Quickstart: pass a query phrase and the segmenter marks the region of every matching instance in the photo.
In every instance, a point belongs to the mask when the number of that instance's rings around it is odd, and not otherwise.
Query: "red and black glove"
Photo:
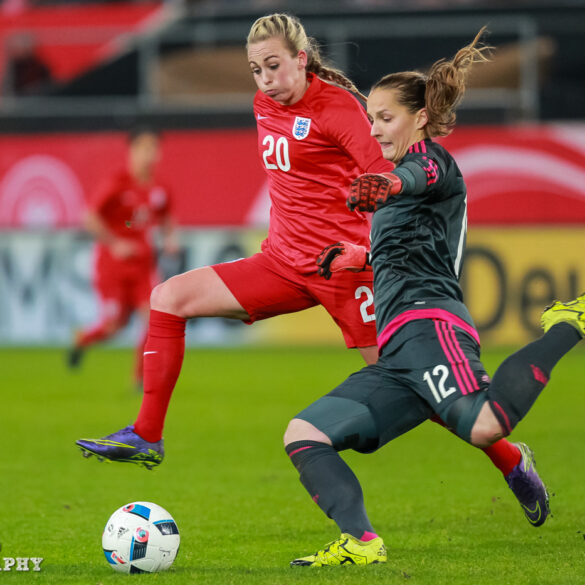
[[[368,263],[369,254],[365,246],[358,245],[346,242],[338,242],[325,247],[317,259],[318,274],[326,279],[330,279],[333,272],[337,272],[343,270],[348,270],[356,272],[363,271]]]
[[[362,211],[373,212],[388,201],[390,197],[399,193],[402,188],[402,182],[399,177],[391,173],[375,174],[370,173],[358,176],[352,183],[350,187],[350,192],[347,198],[347,206],[352,212],[356,209]]]

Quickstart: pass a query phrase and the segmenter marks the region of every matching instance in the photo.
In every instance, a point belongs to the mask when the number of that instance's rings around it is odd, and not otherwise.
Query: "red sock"
[[[76,338],[74,346],[84,348],[93,344],[106,339],[110,336],[110,329],[105,322],[103,322],[91,328],[80,332]]]
[[[155,442],[161,439],[166,414],[171,396],[182,366],[185,344],[185,333],[186,319],[168,313],[151,310],[147,341],[145,345],[143,369],[144,377],[144,389],[143,398],[139,414],[134,426],[136,433],[149,442]]]
[[[503,438],[490,446],[483,449],[482,450],[490,459],[495,466],[502,472],[505,477],[510,474],[513,469],[521,460],[521,452],[517,447],[506,439]]]

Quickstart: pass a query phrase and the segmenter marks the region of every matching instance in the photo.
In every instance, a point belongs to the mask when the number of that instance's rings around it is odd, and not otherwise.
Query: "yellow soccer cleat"
[[[315,567],[349,565],[363,565],[383,563],[387,562],[387,557],[386,548],[381,537],[377,537],[369,541],[364,542],[344,532],[338,539],[330,543],[314,554],[291,561],[291,566],[310,566]]]
[[[585,293],[571,301],[564,303],[557,301],[545,309],[541,317],[541,325],[545,332],[558,323],[565,322],[575,327],[582,337],[585,337]]]

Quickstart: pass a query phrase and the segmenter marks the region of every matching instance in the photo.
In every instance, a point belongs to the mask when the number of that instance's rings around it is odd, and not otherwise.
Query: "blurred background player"
[[[524,417],[548,381],[555,363],[585,336],[585,295],[568,304],[556,303],[543,314],[544,336],[515,353],[501,364],[491,382],[480,360],[479,336],[463,300],[459,280],[466,238],[467,192],[461,173],[451,155],[431,138],[448,135],[456,124],[454,110],[464,93],[466,76],[474,62],[485,60],[485,47],[476,47],[481,31],[472,43],[458,52],[452,61],[437,61],[427,75],[411,71],[387,75],[374,85],[366,104],[373,134],[387,159],[398,165],[392,173],[362,175],[352,183],[348,203],[349,208],[373,212],[371,249],[380,354],[378,362],[353,374],[338,387],[299,413],[289,424],[284,439],[287,452],[312,500],[340,527],[341,536],[312,555],[291,562],[298,566],[323,566],[383,563],[387,557],[384,543],[373,528],[365,510],[362,489],[355,475],[338,453],[348,448],[364,453],[372,452],[436,414],[461,438],[478,447],[488,446],[507,436]],[[524,444],[518,445],[522,460],[512,473],[514,481],[523,476],[516,493],[530,523],[540,527],[549,514],[548,493],[534,469],[534,456]],[[356,269],[360,263],[346,261],[343,251],[356,248],[349,243],[320,258],[320,269],[325,277],[333,270]],[[366,250],[361,250],[361,268],[366,266]]]
[[[377,362],[376,329],[372,303],[372,273],[341,271],[328,281],[317,275],[316,257],[327,244],[340,238],[364,247],[369,244],[370,225],[365,213],[351,213],[345,203],[347,186],[361,172],[390,172],[395,166],[383,157],[378,143],[370,135],[370,125],[361,105],[351,93],[358,94],[357,89],[341,72],[323,66],[315,40],[308,38],[302,24],[295,18],[281,13],[259,18],[252,26],[247,41],[249,66],[258,88],[254,102],[254,114],[257,122],[259,154],[267,174],[272,205],[268,237],[263,243],[261,252],[249,258],[190,271],[175,277],[156,287],[151,298],[151,311],[144,367],[144,393],[140,411],[135,423],[103,439],[82,439],[76,442],[86,454],[119,461],[131,461],[151,467],[160,464],[164,455],[162,431],[171,395],[182,366],[185,343],[185,325],[188,318],[217,316],[241,319],[248,323],[286,313],[298,311],[322,304],[340,328],[348,348],[357,347],[368,365]],[[507,479],[522,459],[520,449],[503,439],[484,451]],[[513,489],[517,498],[519,483]]]
[[[136,312],[146,325],[149,313],[149,300],[152,289],[159,281],[156,266],[156,253],[153,241],[153,228],[158,225],[162,234],[163,254],[174,255],[178,253],[178,242],[171,214],[171,202],[169,190],[159,182],[155,174],[156,165],[160,157],[160,139],[157,133],[150,129],[140,127],[129,134],[127,165],[113,173],[91,197],[85,222],[86,228],[96,241],[94,283],[95,289],[100,301],[100,317],[98,322],[78,332],[75,336],[74,343],[67,356],[68,364],[71,368],[79,368],[85,350],[93,344],[110,338],[127,324],[132,314]],[[141,388],[143,375],[142,369],[145,335],[143,332],[137,347],[134,374],[134,383]]]
[[[54,81],[49,65],[44,61],[39,53],[34,35],[28,33],[19,33],[9,38],[6,49],[6,66],[2,82],[3,96],[29,96],[42,94],[50,90],[53,85]]]

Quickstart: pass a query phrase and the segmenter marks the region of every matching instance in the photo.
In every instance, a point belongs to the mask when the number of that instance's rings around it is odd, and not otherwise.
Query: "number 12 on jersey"
[[[445,383],[449,374],[449,369],[444,364],[438,364],[432,371],[432,376],[429,370],[425,371],[423,378],[427,383],[437,403],[440,403],[444,399],[456,391],[456,388],[452,386],[448,388],[445,388]],[[435,381],[433,380],[433,376],[438,378],[438,388],[435,384]]]

